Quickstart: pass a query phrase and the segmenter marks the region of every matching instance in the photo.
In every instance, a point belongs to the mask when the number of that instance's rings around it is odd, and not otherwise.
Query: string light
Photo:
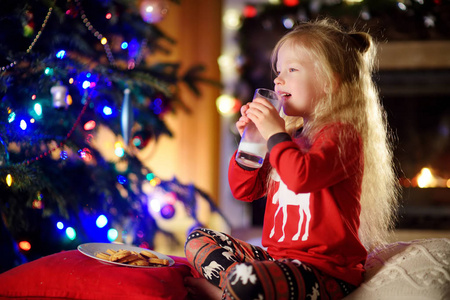
[[[98,30],[96,30],[87,17],[85,12],[81,5],[80,1],[79,0],[75,0],[76,3],[80,11],[80,15],[83,22],[86,28],[100,41],[104,48],[107,58],[111,65],[115,65],[115,60],[107,40]]]
[[[73,125],[71,129],[67,134],[63,141],[57,146],[37,156],[32,159],[27,160],[20,163],[18,164],[24,164],[28,165],[35,161],[37,161],[50,154],[56,150],[57,149],[61,148],[72,135],[76,127],[77,127],[81,120],[81,118],[84,114],[88,106],[89,106],[91,96],[90,94],[86,97],[86,101],[77,119]],[[61,151],[61,158],[63,159],[67,158],[67,153],[64,152],[66,151]]]
[[[34,46],[40,37],[42,33],[48,22],[48,20],[51,14],[52,14],[53,9],[54,8],[50,7],[44,20],[41,26],[41,28],[36,35],[29,47],[27,48],[26,53],[27,54],[29,54],[32,50]],[[8,65],[1,68],[1,72],[3,72],[13,67],[19,62],[16,61],[14,61]]]

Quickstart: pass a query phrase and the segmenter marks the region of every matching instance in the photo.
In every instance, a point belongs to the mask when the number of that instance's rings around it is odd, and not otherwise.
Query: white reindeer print
[[[240,280],[244,286],[245,285],[250,281],[254,285],[256,281],[256,275],[251,273],[253,273],[253,267],[250,265],[243,264],[240,264],[236,265],[232,276],[234,276],[234,280],[229,282],[232,285],[234,285]]]
[[[285,238],[285,228],[287,221],[287,206],[290,205],[298,206],[299,210],[300,219],[298,225],[298,230],[296,234],[292,237],[292,240],[295,241],[299,239],[303,222],[305,217],[306,217],[305,231],[301,239],[303,241],[307,241],[309,234],[309,224],[311,219],[310,206],[310,193],[303,193],[295,194],[293,191],[289,190],[282,180],[280,178],[278,174],[274,175],[274,180],[279,182],[279,186],[278,190],[274,195],[272,199],[272,203],[275,204],[278,202],[278,207],[275,213],[274,218],[274,224],[269,237],[273,237],[275,230],[275,219],[281,209],[283,213],[282,236],[277,242],[283,242]]]
[[[233,253],[231,252],[223,252],[222,254],[227,260],[235,262],[236,260]]]
[[[319,286],[317,282],[316,281],[314,288],[313,286],[312,294],[307,294],[306,297],[308,297],[312,300],[317,300],[320,295]]]
[[[204,277],[210,280],[214,277],[219,278],[219,273],[224,270],[224,267],[220,265],[215,261],[212,261],[208,266],[202,267],[203,271]]]

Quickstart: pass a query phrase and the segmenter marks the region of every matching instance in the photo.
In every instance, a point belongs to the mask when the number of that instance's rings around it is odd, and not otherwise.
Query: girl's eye
[[[293,72],[297,70],[294,68],[289,68],[289,72]]]

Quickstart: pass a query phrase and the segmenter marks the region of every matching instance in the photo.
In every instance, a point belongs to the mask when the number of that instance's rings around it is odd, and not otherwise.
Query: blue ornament
[[[122,133],[124,144],[127,145],[129,144],[131,136],[131,132],[134,121],[133,115],[133,111],[131,102],[130,97],[130,91],[128,88],[124,90],[124,97],[122,107],[121,119]]]

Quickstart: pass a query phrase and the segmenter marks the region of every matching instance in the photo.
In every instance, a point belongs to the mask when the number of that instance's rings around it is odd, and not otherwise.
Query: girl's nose
[[[277,76],[274,80],[274,84],[277,85],[284,83],[283,82],[283,81],[280,76]]]

